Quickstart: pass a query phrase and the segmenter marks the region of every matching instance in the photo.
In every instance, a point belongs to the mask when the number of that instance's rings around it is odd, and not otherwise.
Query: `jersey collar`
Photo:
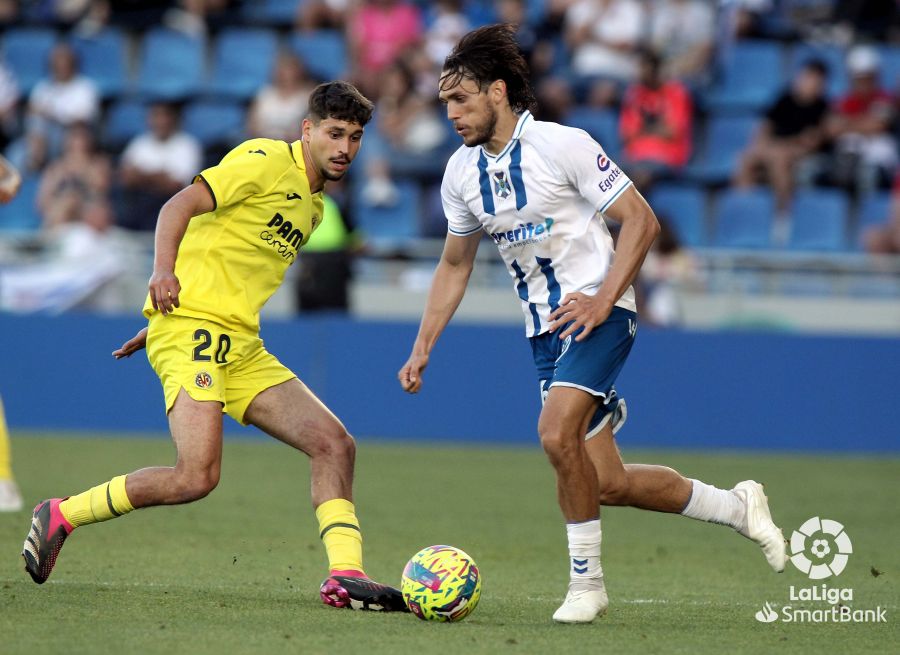
[[[490,158],[499,160],[506,155],[515,144],[524,132],[527,125],[533,118],[529,110],[525,110],[520,116],[510,140],[498,155],[493,155],[485,150],[482,145],[481,148],[484,155]]]
[[[296,166],[302,171],[305,172],[305,161],[303,155],[302,144],[302,140],[297,140],[289,144],[289,149]]]

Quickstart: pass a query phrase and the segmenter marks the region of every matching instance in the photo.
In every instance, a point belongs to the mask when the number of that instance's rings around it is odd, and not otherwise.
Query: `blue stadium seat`
[[[115,150],[122,148],[128,141],[138,134],[147,129],[147,107],[143,102],[133,99],[124,99],[113,103],[107,110],[102,139],[104,145]]]
[[[204,147],[222,144],[229,145],[236,145],[242,139],[245,125],[245,111],[241,104],[221,101],[201,101],[193,102],[186,107],[183,117],[183,129],[198,139]]]
[[[759,189],[749,190],[728,189],[719,195],[714,215],[716,224],[715,245],[719,247],[730,248],[764,249],[770,247],[772,226],[774,211],[774,198],[769,189]]]
[[[41,78],[45,77],[48,69],[47,65],[49,53],[57,41],[56,33],[52,30],[40,28],[11,28],[6,31],[2,38],[2,49],[5,62],[7,66],[14,74],[23,95],[27,95]]]
[[[41,217],[37,209],[36,202],[37,192],[40,180],[39,176],[32,176],[24,179],[17,195],[12,201],[5,205],[0,205],[0,233],[28,233],[37,231],[41,225]]]
[[[650,200],[651,205],[657,216],[668,221],[683,245],[694,247],[707,245],[705,221],[705,199],[703,191],[699,189],[682,185],[673,185],[659,184],[653,188]]]
[[[179,100],[195,94],[201,90],[204,73],[204,41],[175,31],[162,28],[154,28],[145,34],[141,48],[137,88],[140,93],[150,98],[166,100]]]
[[[248,22],[274,26],[288,26],[293,24],[297,16],[297,10],[303,0],[247,0],[243,3],[242,14]]]
[[[795,250],[839,251],[847,248],[847,232],[848,198],[844,192],[832,189],[804,189],[796,193],[791,209],[791,227],[788,248]]]
[[[289,48],[298,55],[312,75],[320,80],[325,81],[339,79],[345,76],[348,68],[348,57],[345,39],[340,32],[331,30],[320,30],[311,32],[294,34],[289,39]]]
[[[276,36],[269,30],[255,30],[231,29],[222,32],[217,38],[213,60],[213,66],[209,88],[216,95],[245,100],[250,99],[269,79],[277,48]]]
[[[720,113],[726,112],[735,113],[760,110],[773,100],[784,84],[782,45],[771,41],[739,41],[729,48],[722,57],[718,80],[710,91],[705,94],[704,103],[710,110]]]
[[[617,112],[610,110],[599,110],[587,107],[575,107],[565,116],[562,122],[567,125],[582,129],[592,136],[612,159],[617,161],[621,155],[621,141],[619,133],[619,118]]]
[[[78,56],[82,73],[94,81],[102,97],[107,98],[118,96],[125,91],[127,77],[125,68],[126,54],[125,36],[118,29],[108,28],[91,37],[76,36],[71,39],[71,45]]]
[[[688,167],[685,172],[687,176],[702,182],[712,184],[726,182],[735,171],[741,152],[749,143],[758,125],[758,118],[751,116],[713,116],[708,123],[702,147],[692,163]]]
[[[891,193],[879,191],[871,194],[862,201],[859,211],[857,224],[856,247],[862,247],[861,239],[865,231],[871,227],[885,224],[889,218],[891,199]]]
[[[844,48],[834,45],[803,43],[799,43],[792,48],[791,67],[792,74],[797,72],[807,61],[818,59],[824,62],[829,68],[827,89],[829,97],[835,98],[846,92],[848,88],[848,79],[845,62],[846,52]]]
[[[880,78],[882,87],[895,92],[900,86],[900,46],[884,46],[879,49],[881,61],[881,74]]]
[[[408,181],[398,181],[396,185],[399,193],[396,205],[388,207],[374,207],[367,204],[360,195],[361,185],[357,184],[354,189],[353,200],[356,222],[367,238],[375,242],[398,243],[419,236],[419,218],[421,199],[421,189],[416,183]]]

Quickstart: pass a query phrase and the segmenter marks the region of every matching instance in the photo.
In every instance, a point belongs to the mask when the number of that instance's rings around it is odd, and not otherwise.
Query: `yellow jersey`
[[[234,330],[259,333],[259,310],[282,283],[285,273],[324,216],[322,191],[312,195],[306,174],[301,141],[290,143],[268,139],[252,139],[241,144],[226,155],[219,164],[203,171],[195,178],[208,186],[216,204],[213,211],[191,218],[176,257],[175,273],[181,285],[180,306],[174,313],[215,322]],[[148,318],[155,312],[148,294],[142,313]]]

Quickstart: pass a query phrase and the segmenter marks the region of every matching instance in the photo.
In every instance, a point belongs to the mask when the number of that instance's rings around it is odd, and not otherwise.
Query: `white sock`
[[[566,525],[570,560],[570,587],[596,587],[603,575],[600,561],[601,539],[601,528],[599,519],[576,523],[570,523]]]
[[[730,490],[723,490],[696,480],[692,480],[692,495],[687,505],[681,513],[688,517],[708,522],[727,525],[737,530],[743,529],[746,515],[746,507],[737,494]]]

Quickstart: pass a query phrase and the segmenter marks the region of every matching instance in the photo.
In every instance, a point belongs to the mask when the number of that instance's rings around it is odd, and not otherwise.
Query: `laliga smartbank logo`
[[[854,592],[853,588],[832,586],[823,584],[807,587],[789,586],[789,603],[779,608],[766,601],[761,609],[755,613],[756,620],[763,623],[781,622],[786,623],[871,623],[886,622],[886,610],[879,606],[873,609],[853,608]],[[853,551],[852,543],[842,524],[833,520],[813,517],[802,524],[799,529],[793,532],[790,543],[790,559],[795,568],[812,580],[821,580],[840,575],[844,570]],[[805,603],[799,607],[791,603]]]

